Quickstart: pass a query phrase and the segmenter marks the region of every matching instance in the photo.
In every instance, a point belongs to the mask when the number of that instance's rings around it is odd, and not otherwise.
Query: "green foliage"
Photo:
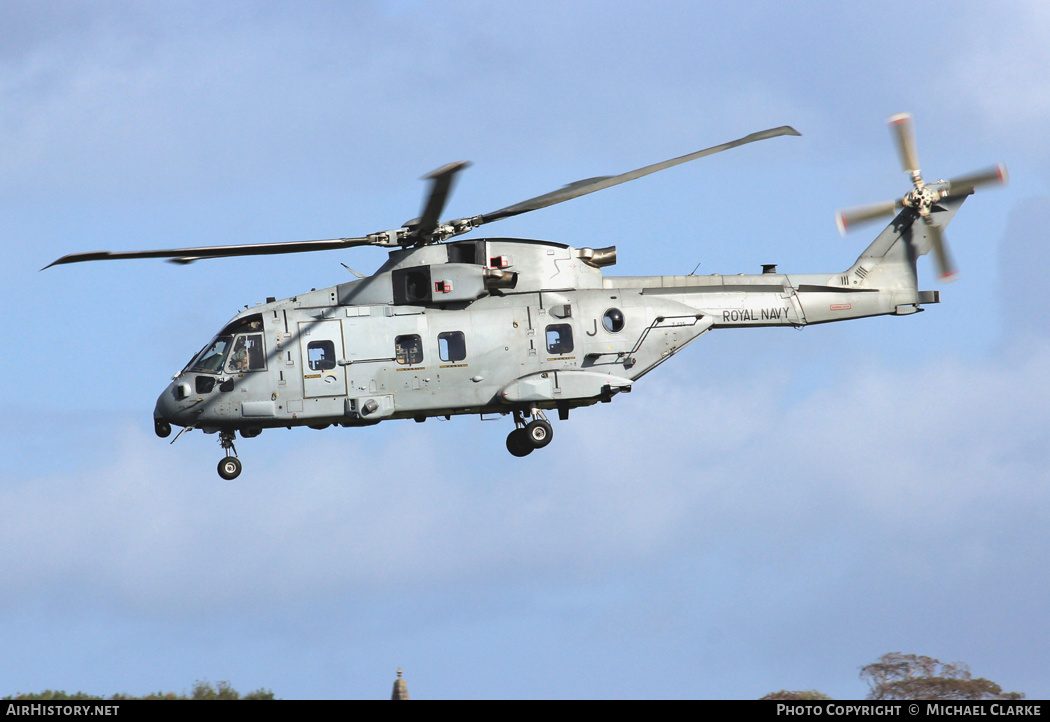
[[[104,698],[82,692],[78,692],[71,694],[61,690],[44,690],[43,692],[35,693],[23,693],[3,697],[3,701],[77,701],[100,700]]]
[[[869,684],[870,691],[867,698],[874,700],[999,700],[1024,699],[1024,693],[1012,692],[1004,693],[999,685],[984,678],[973,678],[967,665],[960,663],[943,663],[933,658],[896,652],[883,655],[878,661],[861,668],[860,676]]]
[[[24,693],[3,697],[3,701],[46,701],[125,700],[275,700],[273,691],[261,688],[243,696],[226,681],[220,681],[214,685],[207,681],[197,681],[190,695],[159,691],[139,697],[122,693],[115,694],[108,698],[101,697],[80,692],[70,694],[63,691],[48,690],[38,693]]]
[[[239,699],[239,693],[230,686],[229,682],[223,681],[218,682],[216,686],[212,686],[211,682],[203,681],[198,681],[195,685],[189,699],[198,700],[235,700]]]
[[[825,694],[816,690],[809,690],[793,691],[781,690],[781,691],[770,693],[760,698],[762,700],[791,701],[816,701],[831,700],[832,698]]]
[[[239,692],[231,687],[228,681],[220,681],[214,687],[208,681],[197,681],[189,699],[200,700],[271,700],[275,699],[273,692],[260,688],[242,697]]]
[[[273,692],[267,689],[260,688],[246,695],[241,699],[248,700],[274,700],[276,699]]]

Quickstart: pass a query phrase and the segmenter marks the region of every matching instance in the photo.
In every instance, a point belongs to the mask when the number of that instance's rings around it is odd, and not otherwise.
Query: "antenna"
[[[365,277],[364,275],[356,271],[344,263],[339,263],[355,276],[360,279],[364,279]]]

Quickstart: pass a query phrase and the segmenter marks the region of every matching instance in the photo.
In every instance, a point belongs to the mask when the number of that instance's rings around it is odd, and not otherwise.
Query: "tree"
[[[53,690],[47,689],[42,692],[36,693],[22,693],[15,695],[10,695],[0,698],[4,701],[84,701],[101,700],[103,698],[82,692],[68,693],[63,690]]]
[[[829,696],[816,690],[807,690],[793,691],[781,690],[781,691],[770,693],[760,698],[760,700],[793,701],[815,701],[832,700]]]
[[[208,681],[197,681],[189,699],[198,700],[275,700],[273,692],[262,688],[242,695],[226,681],[218,681],[214,687]]]
[[[870,690],[867,698],[874,700],[962,700],[1023,699],[1025,694],[1016,692],[1004,693],[999,685],[984,678],[973,678],[967,665],[958,662],[944,663],[930,657],[894,652],[882,656],[875,662],[861,668],[860,677],[868,683]]]
[[[71,694],[60,690],[46,690],[40,693],[23,693],[3,697],[2,700],[9,701],[106,700],[272,700],[276,699],[272,691],[261,688],[243,696],[226,681],[220,681],[214,685],[207,681],[197,681],[190,695],[160,692],[153,693],[140,697],[119,693],[106,698],[79,692]]]

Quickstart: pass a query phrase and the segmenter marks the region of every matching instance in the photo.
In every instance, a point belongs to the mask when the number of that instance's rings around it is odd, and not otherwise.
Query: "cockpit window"
[[[219,335],[215,338],[212,343],[199,353],[189,366],[187,370],[208,373],[218,373],[221,369],[226,356],[230,348],[232,337]]]
[[[227,325],[221,332],[224,335],[233,335],[237,333],[254,332],[259,332],[263,331],[263,321],[261,313],[252,315],[236,319]]]
[[[224,364],[230,356],[228,370],[234,371],[253,370],[264,370],[266,366],[263,344],[263,319],[261,314],[254,314],[236,319],[230,323],[199,353],[193,359],[184,370],[189,371],[218,374],[222,372]],[[234,340],[235,334],[241,334]],[[231,357],[231,350],[236,358]]]
[[[234,340],[232,353],[227,364],[227,370],[231,372],[260,371],[266,368],[263,346],[263,337],[262,333],[238,335]]]

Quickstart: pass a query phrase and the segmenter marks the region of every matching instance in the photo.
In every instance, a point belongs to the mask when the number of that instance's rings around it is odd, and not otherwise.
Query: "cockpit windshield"
[[[231,346],[232,336],[219,335],[201,351],[188,366],[186,370],[209,373],[216,373],[220,371]]]
[[[226,326],[201,352],[197,354],[184,371],[211,373],[222,373],[224,364],[230,356],[230,364],[226,369],[231,372],[264,370],[266,366],[262,337],[263,323],[261,314],[253,314],[248,316],[237,318]]]
[[[261,332],[263,329],[263,322],[261,314],[255,314],[238,318],[231,322],[221,331],[221,335],[230,335],[238,333],[253,332]]]

